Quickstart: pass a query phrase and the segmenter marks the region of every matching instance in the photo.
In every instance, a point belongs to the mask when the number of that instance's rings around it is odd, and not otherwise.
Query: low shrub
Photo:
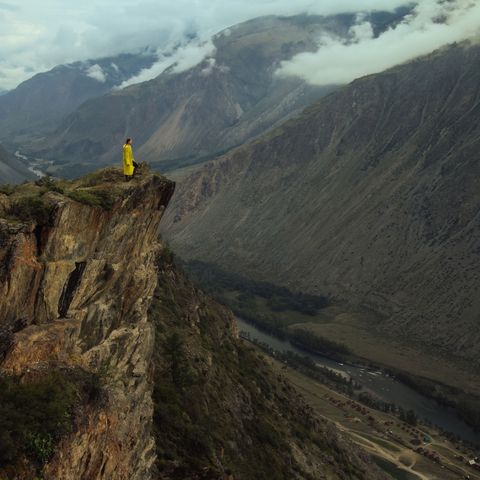
[[[80,203],[96,207],[100,207],[106,210],[111,210],[115,202],[115,197],[113,193],[109,191],[100,189],[88,190],[79,189],[75,190],[67,191],[66,195],[70,198]]]
[[[48,191],[56,192],[57,193],[64,194],[64,188],[60,185],[58,181],[56,181],[49,176],[45,176],[35,182],[35,185],[42,187],[42,193],[46,193]]]
[[[114,183],[120,179],[123,179],[123,170],[113,167],[108,167],[94,172],[88,173],[81,178],[78,186],[83,187],[93,187],[99,185],[106,184],[110,184]]]
[[[28,196],[18,199],[12,203],[8,212],[8,215],[22,221],[33,221],[40,225],[46,225],[50,222],[51,208],[42,198],[35,196]]]
[[[320,336],[312,335],[312,333],[308,331],[299,329],[295,329],[293,332],[289,333],[289,338],[291,343],[300,347],[308,351],[319,353],[334,358],[342,358],[343,355],[347,355],[351,353],[349,349],[346,345],[336,342]]]
[[[175,255],[170,246],[168,243],[164,243],[163,248],[160,254],[160,261],[163,261],[170,264],[174,262],[175,258]]]
[[[2,184],[4,185],[0,185],[0,194],[9,195],[10,195],[14,192],[15,188],[13,185],[7,184]]]
[[[22,457],[26,457],[40,467],[52,457],[57,441],[72,429],[72,418],[73,410],[78,398],[76,385],[60,374],[54,373],[45,378],[29,383],[22,383],[17,377],[0,377],[0,467],[13,464]]]

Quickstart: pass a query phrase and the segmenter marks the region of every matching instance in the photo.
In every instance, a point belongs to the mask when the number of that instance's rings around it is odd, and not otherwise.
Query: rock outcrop
[[[43,473],[45,479],[131,479],[148,480],[155,459],[153,438],[151,432],[152,408],[152,356],[154,341],[154,331],[147,314],[157,278],[154,262],[160,247],[157,232],[160,220],[174,189],[173,183],[155,175],[147,175],[128,183],[115,182],[116,200],[109,210],[80,203],[58,193],[48,191],[43,197],[52,210],[48,225],[0,219],[0,321],[3,328],[11,327],[12,337],[1,366],[2,373],[31,377],[47,370],[78,368],[94,372],[105,372],[107,398],[102,407],[86,408],[77,420],[75,432],[64,438]]]

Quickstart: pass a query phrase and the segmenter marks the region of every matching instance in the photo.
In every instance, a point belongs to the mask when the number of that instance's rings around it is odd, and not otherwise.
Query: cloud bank
[[[186,39],[195,37],[202,41],[206,41],[219,31],[237,23],[263,15],[292,15],[301,13],[324,14],[378,10],[392,10],[407,3],[409,0],[294,0],[178,0],[174,2],[165,0],[92,0],[85,2],[67,2],[63,0],[0,0],[0,19],[2,26],[0,33],[0,90],[13,88],[20,82],[39,72],[48,70],[60,64],[117,55],[121,53],[136,53],[148,46],[151,50],[164,52],[174,45],[184,45]],[[163,66],[161,57],[155,68],[160,71]]]
[[[79,4],[62,0],[0,0],[0,91],[13,88],[20,82],[39,72],[48,70],[59,64],[143,51],[146,47],[157,52],[158,60],[153,66],[125,82],[122,87],[154,78],[169,68],[176,72],[188,69],[212,55],[211,39],[214,34],[235,24],[263,15],[291,15],[303,13],[327,15],[352,12],[392,11],[401,6],[411,4],[412,0],[265,0],[144,0],[91,0]],[[415,11],[397,26],[374,38],[372,26],[359,13],[357,25],[352,28],[349,42],[336,38],[319,38],[319,52],[301,54],[282,64],[278,74],[286,76],[296,75],[318,85],[345,83],[364,75],[377,72],[431,51],[445,44],[464,39],[476,33],[480,24],[480,0],[413,0],[417,5]],[[100,82],[105,81],[105,72],[94,66],[86,74]]]
[[[89,77],[96,80],[101,83],[105,83],[106,79],[106,75],[101,66],[97,64],[94,64],[87,69],[85,73]]]
[[[122,89],[128,86],[153,79],[167,70],[172,73],[180,73],[189,69],[201,63],[205,59],[215,54],[215,47],[211,40],[203,41],[193,40],[179,46],[168,48],[164,51],[157,51],[158,61],[154,63],[151,67],[142,70],[137,74],[116,87],[116,89]]]
[[[298,76],[313,84],[320,85],[343,84],[365,75],[379,72],[422,55],[427,54],[444,45],[476,37],[480,32],[480,2],[473,0],[422,0],[408,16],[399,24],[375,38],[372,27],[359,16],[357,23],[350,31],[350,39],[346,41],[338,38],[327,37],[320,39],[318,52],[312,53],[301,53],[289,61],[283,62],[277,72],[278,76]]]

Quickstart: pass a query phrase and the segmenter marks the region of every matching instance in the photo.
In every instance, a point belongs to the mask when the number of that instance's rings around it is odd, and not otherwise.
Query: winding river
[[[17,150],[14,155],[19,160],[24,163],[28,170],[36,176],[40,178],[44,177],[45,175],[43,170],[50,166],[53,162],[38,158],[29,157],[25,155],[18,150]]]
[[[458,417],[451,409],[444,407],[422,395],[406,385],[379,371],[375,372],[351,365],[346,365],[324,357],[304,351],[292,345],[287,341],[283,341],[259,330],[254,326],[237,317],[239,331],[248,333],[250,338],[264,343],[274,350],[281,352],[291,351],[302,356],[308,356],[317,364],[343,373],[351,377],[365,389],[371,391],[386,402],[393,403],[405,410],[414,410],[419,419],[427,421],[459,436],[463,439],[480,445],[480,432],[476,432]]]

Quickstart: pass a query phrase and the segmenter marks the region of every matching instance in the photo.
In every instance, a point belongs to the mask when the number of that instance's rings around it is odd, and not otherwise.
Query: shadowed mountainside
[[[181,257],[201,259],[250,276],[276,282],[307,292],[324,294],[335,300],[366,307],[382,314],[385,319],[371,327],[382,334],[451,358],[463,358],[478,364],[480,348],[479,324],[480,300],[480,169],[480,47],[463,44],[445,48],[428,56],[379,74],[363,78],[321,100],[298,117],[258,140],[208,164],[183,178],[167,219],[166,234]]]

